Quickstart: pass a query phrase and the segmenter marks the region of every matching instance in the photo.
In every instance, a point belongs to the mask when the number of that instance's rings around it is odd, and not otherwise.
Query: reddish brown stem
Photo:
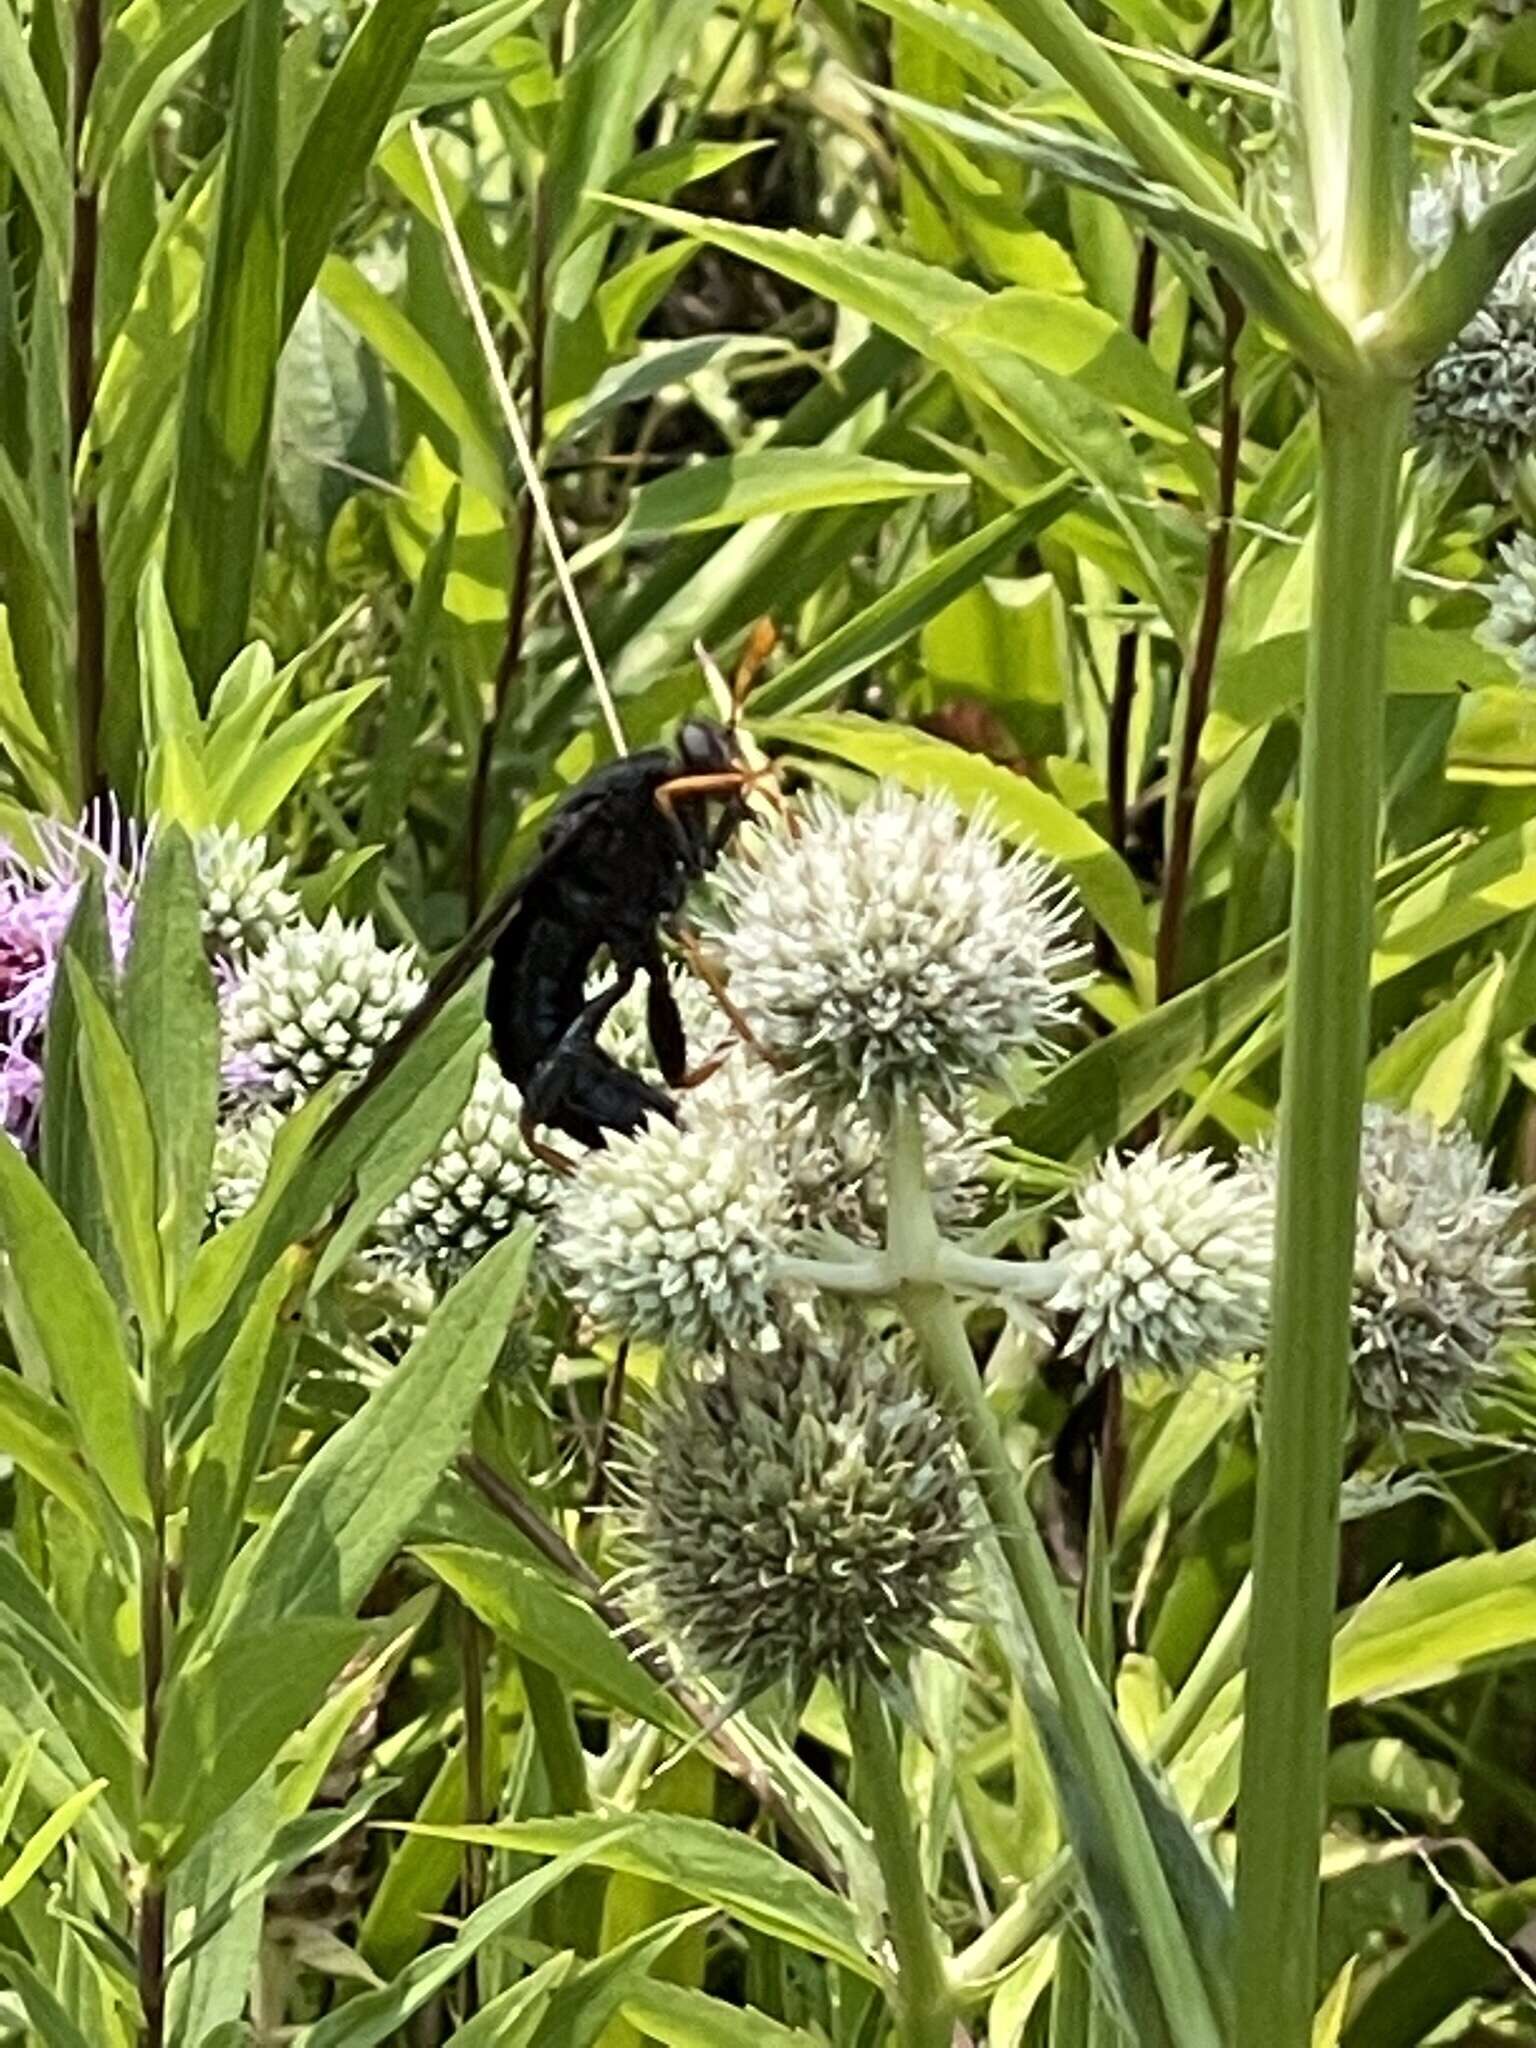
[[[494,682],[492,709],[481,730],[471,792],[467,852],[467,888],[470,918],[479,913],[486,884],[485,846],[494,755],[514,683],[521,670],[529,620],[537,549],[537,522],[529,493],[524,489],[517,498],[518,524],[505,634]],[[534,193],[529,255],[529,321],[526,431],[535,464],[540,458],[544,434],[545,399],[544,380],[548,322],[546,296],[546,202],[542,183]]]
[[[68,381],[72,474],[76,471],[96,395],[95,335],[99,232],[99,194],[82,169],[82,144],[87,111],[102,52],[102,0],[77,0],[75,15],[75,91],[72,127],[74,176],[73,245],[68,311]],[[106,619],[99,516],[94,489],[77,495],[73,515],[73,552],[76,592],[76,688],[78,757],[82,797],[88,801],[102,789],[100,738],[105,696]]]
[[[1174,777],[1174,791],[1156,956],[1156,983],[1159,1002],[1177,992],[1182,938],[1186,912],[1198,788],[1197,775],[1200,741],[1209,706],[1226,605],[1231,525],[1234,510],[1242,432],[1241,406],[1237,390],[1236,351],[1244,320],[1243,304],[1219,275],[1213,279],[1224,317],[1221,385],[1217,507],[1210,540],[1197,641],[1187,673],[1180,749]]]

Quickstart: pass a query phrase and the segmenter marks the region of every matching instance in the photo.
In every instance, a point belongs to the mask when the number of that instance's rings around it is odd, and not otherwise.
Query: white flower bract
[[[797,1083],[824,1103],[866,1103],[877,1116],[903,1091],[952,1107],[977,1083],[995,1077],[1012,1054],[1042,1045],[1070,1015],[1070,977],[1082,964],[1070,891],[1042,859],[1007,847],[983,818],[967,817],[950,799],[883,784],[854,809],[816,791],[798,807],[792,829],[764,830],[743,841],[717,872],[712,932],[737,1001],[770,1051],[785,1062]]]
[[[520,1135],[521,1097],[488,1056],[481,1061],[471,1099],[437,1151],[379,1219],[378,1235],[388,1254],[409,1266],[421,1266],[440,1282],[454,1279],[491,1245],[506,1235],[521,1215],[542,1213],[550,1199],[549,1173],[532,1158]]]
[[[1353,1314],[1356,1395],[1364,1408],[1390,1423],[1437,1422],[1449,1427],[1464,1426],[1477,1377],[1488,1369],[1502,1341],[1529,1325],[1531,1248],[1518,1194],[1494,1187],[1488,1157],[1465,1129],[1438,1130],[1428,1118],[1370,1104],[1363,1132]]]
[[[1492,587],[1489,613],[1476,632],[1477,641],[1508,659],[1524,684],[1536,686],[1536,540],[1522,532],[1501,548],[1499,553],[1500,571]]]
[[[271,1106],[258,1105],[248,1115],[222,1122],[216,1134],[207,1201],[209,1227],[219,1229],[238,1219],[253,1205],[266,1178],[275,1139],[283,1124],[282,1114]]]
[[[1075,1211],[1062,1222],[1061,1241],[1049,1255],[1064,1271],[1050,1308],[1076,1318],[1071,1348],[1085,1356],[1089,1371],[1153,1369],[1184,1374],[1251,1354],[1263,1345],[1267,1326],[1273,1241],[1273,1197],[1258,1175],[1223,1168],[1209,1153],[1169,1154],[1154,1146],[1129,1155],[1106,1157],[1077,1194]]]
[[[203,899],[203,926],[214,952],[232,959],[262,949],[281,929],[300,917],[300,897],[288,886],[289,874],[286,858],[271,859],[264,839],[245,836],[237,826],[208,829],[197,836],[193,848]]]
[[[292,1104],[337,1074],[361,1075],[379,1048],[420,1001],[427,985],[412,952],[382,946],[368,924],[349,925],[333,911],[319,927],[304,923],[285,928],[247,962],[232,985],[224,1010],[226,1082],[232,1092]]]
[[[596,1321],[628,1336],[692,1352],[774,1344],[778,1325],[771,1300],[773,1257],[782,1240],[786,1192],[777,1166],[758,1129],[699,1105],[685,1126],[655,1115],[633,1137],[616,1137],[582,1163],[579,1173],[560,1193],[550,1242],[573,1295]]]

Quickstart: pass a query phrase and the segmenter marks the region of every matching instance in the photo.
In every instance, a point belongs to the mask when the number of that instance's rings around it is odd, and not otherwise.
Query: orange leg
[[[781,1063],[762,1043],[745,1015],[731,997],[724,976],[716,962],[705,951],[696,934],[686,926],[679,926],[675,933],[676,942],[689,966],[705,984],[741,1039],[760,1057],[776,1066]],[[702,1080],[722,1062],[717,1059],[696,1077]]]
[[[520,1120],[520,1132],[524,1142],[533,1155],[552,1170],[564,1177],[574,1177],[578,1171],[577,1163],[536,1137],[536,1127],[525,1110]]]

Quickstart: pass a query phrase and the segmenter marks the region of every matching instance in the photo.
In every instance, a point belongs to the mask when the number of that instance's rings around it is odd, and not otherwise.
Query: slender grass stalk
[[[1100,1798],[1102,1816],[1124,1881],[1142,1922],[1142,1933],[1170,2033],[1185,2048],[1222,2048],[1223,2037],[1131,1782],[1110,1709],[1073,1624],[1018,1476],[1012,1467],[998,1422],[988,1406],[959,1307],[945,1285],[925,1279],[900,1281],[895,1298],[924,1358],[930,1384],[952,1419],[1012,1581],[1053,1686],[1072,1744]],[[895,1115],[887,1149],[889,1256],[902,1273],[928,1273],[938,1265],[938,1234],[925,1177],[921,1122],[909,1105]]]
[[[1354,389],[1324,388],[1316,573],[1302,760],[1302,809],[1283,1070],[1273,1334],[1265,1381],[1246,1714],[1238,1822],[1238,2031],[1245,2048],[1303,2048],[1311,2036],[1317,1958],[1317,1889],[1327,1741],[1327,1689],[1337,1582],[1339,1495],[1350,1358],[1350,1313],[1381,768],[1385,658],[1398,480],[1409,405],[1408,388],[1369,377]]]
[[[855,1767],[854,1800],[870,1829],[885,1885],[889,1930],[897,1964],[896,1999],[900,2048],[950,2048],[954,2029],[954,2004],[930,1908],[900,1772],[899,1749],[888,1704],[871,1684],[850,1685],[846,1701]]]

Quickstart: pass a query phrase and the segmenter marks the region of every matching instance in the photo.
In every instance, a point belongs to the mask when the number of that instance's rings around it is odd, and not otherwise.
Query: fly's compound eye
[[[729,733],[722,727],[704,719],[688,719],[678,728],[677,747],[680,764],[686,772],[693,774],[725,773],[739,766],[736,750]]]

